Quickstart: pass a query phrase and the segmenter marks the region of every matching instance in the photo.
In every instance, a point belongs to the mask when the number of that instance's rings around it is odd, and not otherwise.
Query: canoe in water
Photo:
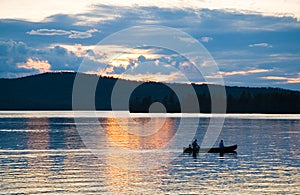
[[[231,146],[227,146],[222,149],[217,147],[215,148],[201,148],[196,150],[195,152],[198,153],[236,153],[235,150],[237,149],[237,145],[233,145]],[[188,148],[184,147],[183,149],[183,153],[191,153],[189,154],[193,153],[193,149],[192,148]]]

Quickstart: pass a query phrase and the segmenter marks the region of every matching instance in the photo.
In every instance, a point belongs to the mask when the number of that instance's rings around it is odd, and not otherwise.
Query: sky
[[[229,0],[224,1],[210,0],[188,0],[158,1],[134,0],[130,1],[82,0],[66,0],[62,1],[54,0],[0,0],[0,78],[15,78],[47,72],[72,71],[81,71],[87,73],[137,80],[148,80],[170,82],[186,82],[201,83],[209,81],[205,76],[222,78],[225,85],[234,86],[263,87],[277,87],[300,91],[300,0],[251,0],[247,1]],[[120,32],[129,32],[123,29],[133,28],[137,26],[151,27],[152,25],[175,29],[187,35],[179,38],[183,47],[197,43],[203,46],[210,56],[209,61],[213,60],[219,70],[212,75],[204,75],[196,71],[192,62],[183,55],[167,48],[151,47],[143,45],[136,47],[129,47],[127,43],[142,38],[135,35],[115,37]],[[116,39],[98,48],[100,42],[108,39],[112,36]],[[159,31],[147,35],[151,36],[163,33]],[[204,61],[201,66],[211,66]],[[88,64],[82,69],[82,63]]]

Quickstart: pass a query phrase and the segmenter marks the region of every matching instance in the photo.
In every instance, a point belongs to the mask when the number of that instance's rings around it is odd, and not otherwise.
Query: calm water
[[[114,118],[112,114],[100,112],[96,118],[93,114],[85,113],[80,113],[76,121],[72,112],[0,112],[0,194],[22,193],[29,194],[67,194],[101,194],[105,193],[112,194],[126,193],[131,194],[237,194],[300,194],[300,115],[227,115],[220,135],[217,139],[224,139],[225,145],[238,144],[237,155],[227,154],[220,158],[218,154],[201,154],[196,158],[182,154],[182,149],[177,149],[161,152],[157,150],[175,135],[180,123],[185,129],[197,128],[197,138],[201,141],[204,135],[204,130],[209,125],[210,115],[188,115],[184,123],[178,115],[173,114],[164,119],[159,115],[151,119],[144,115],[138,115],[131,120],[125,117]],[[148,135],[144,138],[140,136],[135,136],[123,130],[127,128],[135,130],[147,125],[151,127],[161,126],[160,130],[152,135]],[[99,127],[97,123],[101,124],[104,134],[90,135],[93,151],[88,148],[77,127],[83,127],[87,136]],[[114,147],[124,149],[115,154],[106,149],[111,147],[108,141],[113,142]],[[161,158],[165,163],[160,166],[148,167],[149,163],[160,162]],[[144,169],[134,169],[135,166],[140,168],[144,166]],[[174,153],[177,157],[173,158]]]

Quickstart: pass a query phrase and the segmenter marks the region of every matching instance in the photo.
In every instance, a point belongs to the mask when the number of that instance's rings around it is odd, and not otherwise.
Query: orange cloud
[[[297,78],[289,78],[287,81],[287,83],[300,83],[300,76]]]
[[[37,70],[40,72],[38,73],[49,72],[51,67],[51,66],[47,60],[41,60],[29,58],[25,63],[17,63],[17,67],[20,68],[28,69],[32,70],[35,69],[33,70]]]
[[[284,83],[292,84],[293,83],[300,83],[300,73],[298,73],[298,77],[294,78],[285,77],[277,76],[271,76],[261,77],[262,79],[269,80],[273,80],[284,81]]]

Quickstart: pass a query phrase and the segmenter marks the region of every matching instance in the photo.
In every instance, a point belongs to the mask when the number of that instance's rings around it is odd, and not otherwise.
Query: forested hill
[[[0,79],[0,110],[72,110],[72,97],[73,85],[76,73],[45,73],[38,75],[31,76],[15,79]],[[300,92],[276,88],[261,88],[239,87],[226,87],[227,101],[227,113],[300,113]],[[129,108],[131,112],[148,112],[149,106],[154,102],[160,102],[165,105],[168,112],[181,112],[179,100],[174,92],[169,87],[162,83],[151,82],[143,83],[123,80],[119,80],[123,89],[141,84],[140,86],[135,89],[131,95],[128,105],[122,105],[114,109],[124,110]],[[97,110],[111,110],[111,94],[117,79],[113,78],[99,77],[95,75],[79,74],[83,80],[99,79],[95,94],[95,105]],[[211,112],[211,107],[210,94],[208,88],[213,87],[217,88],[221,86],[208,85],[204,84],[202,85],[192,85],[196,92],[199,102],[200,108],[200,112],[207,113]],[[188,84],[167,84],[173,88],[183,88],[188,87]],[[188,96],[191,94],[186,94],[187,97],[180,101],[188,104]],[[83,106],[80,109],[84,110],[89,109]],[[195,111],[192,109],[187,112]]]

